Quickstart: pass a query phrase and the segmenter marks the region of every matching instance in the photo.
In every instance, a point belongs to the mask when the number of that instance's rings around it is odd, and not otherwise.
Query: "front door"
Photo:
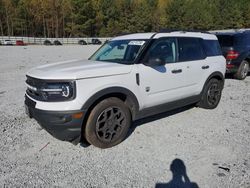
[[[188,69],[185,63],[177,63],[178,58],[177,53],[178,48],[177,45],[177,38],[162,38],[155,41],[151,46],[141,64],[138,64],[137,70],[140,76],[140,91],[145,100],[144,107],[145,108],[165,103],[174,101],[182,98],[184,93],[183,94],[182,89],[186,87],[190,84],[187,76],[186,78]]]

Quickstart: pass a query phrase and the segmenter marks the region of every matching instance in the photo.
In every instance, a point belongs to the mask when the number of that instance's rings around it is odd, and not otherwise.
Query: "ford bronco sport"
[[[97,147],[104,148],[115,146],[124,140],[133,120],[192,104],[196,104],[200,107],[208,109],[216,108],[220,100],[224,82],[224,76],[226,69],[226,62],[223,56],[216,36],[208,33],[175,31],[162,33],[140,33],[121,36],[114,38],[106,43],[87,60],[64,62],[40,66],[31,70],[27,73],[27,88],[25,98],[25,105],[27,114],[37,120],[42,127],[55,137],[61,140],[76,142],[85,141]]]

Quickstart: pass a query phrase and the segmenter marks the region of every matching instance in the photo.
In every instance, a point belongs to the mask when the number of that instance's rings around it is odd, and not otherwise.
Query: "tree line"
[[[0,0],[0,35],[5,36],[25,36],[48,37],[88,37],[97,36],[102,37],[109,36],[114,36],[123,33],[145,32],[158,31],[164,28],[170,29],[201,30],[212,30],[234,28],[250,28],[250,0]]]

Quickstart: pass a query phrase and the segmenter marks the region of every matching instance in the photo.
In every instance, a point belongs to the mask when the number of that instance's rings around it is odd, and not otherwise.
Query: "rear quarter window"
[[[216,40],[202,40],[203,47],[206,54],[206,56],[217,56],[222,55],[222,53],[220,45],[218,41]]]
[[[243,46],[249,46],[250,44],[250,34],[248,33],[237,33],[239,34],[224,35],[226,34],[221,35],[217,35],[217,37],[221,46],[222,47],[226,47]]]
[[[231,35],[217,35],[218,40],[221,46],[224,47],[232,47],[234,43],[233,40],[233,36]]]
[[[250,45],[250,35],[248,34],[237,34],[239,35],[235,35],[234,38],[234,45],[237,46],[246,46]]]

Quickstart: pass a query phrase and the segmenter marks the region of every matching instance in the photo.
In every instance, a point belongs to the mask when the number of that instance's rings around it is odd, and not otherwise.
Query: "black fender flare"
[[[203,87],[201,94],[202,96],[205,87],[209,81],[210,80],[213,78],[216,78],[220,80],[222,85],[222,88],[224,88],[224,84],[225,78],[223,74],[221,72],[217,71],[215,72],[213,72],[207,79]]]
[[[216,78],[220,80],[222,85],[222,88],[224,88],[224,84],[225,78],[223,74],[221,72],[217,71],[215,72],[214,72],[211,74],[210,75],[205,82],[201,91],[200,96],[200,100],[202,100],[204,91],[206,86],[208,83],[212,78]]]
[[[214,77],[217,77],[218,79],[218,77],[222,80],[224,81],[224,76],[221,72],[217,71],[215,72],[214,72],[208,77],[207,81]]]
[[[139,103],[134,93],[128,89],[127,89],[123,87],[108,87],[110,88],[103,89],[99,91],[90,97],[84,104],[81,109],[84,110],[88,111],[96,105],[97,103],[106,98],[114,96],[121,94],[125,96],[126,96],[125,104],[126,103],[130,108],[132,117],[134,120],[135,115],[138,113],[139,109]]]

